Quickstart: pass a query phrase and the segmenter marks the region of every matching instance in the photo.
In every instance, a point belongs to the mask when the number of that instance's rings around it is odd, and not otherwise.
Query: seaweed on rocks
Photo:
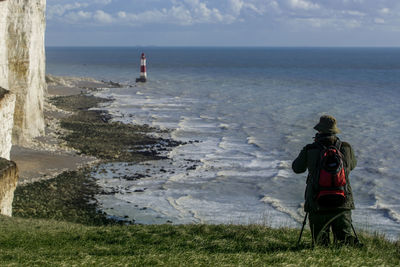
[[[70,171],[64,172],[53,179],[40,181],[33,183],[18,186],[14,194],[13,209],[13,215],[18,217],[31,218],[38,218],[60,220],[89,225],[119,224],[123,222],[113,219],[111,219],[105,214],[97,209],[97,203],[94,196],[99,193],[100,189],[93,178],[89,176],[90,172],[88,168],[77,171]]]
[[[64,110],[71,111],[87,110],[91,108],[96,107],[101,103],[104,103],[112,101],[111,99],[107,99],[85,94],[77,94],[79,95],[59,96],[50,98],[50,102],[59,108]]]
[[[94,156],[107,161],[130,162],[138,162],[146,160],[162,159],[163,157],[159,155],[159,151],[165,150],[162,148],[178,144],[177,143],[160,138],[153,137],[147,134],[155,131],[146,125],[138,125],[124,124],[120,122],[110,122],[110,117],[102,111],[80,111],[75,114],[61,120],[61,127],[70,131],[60,137],[65,140],[67,144],[84,154]]]
[[[75,111],[74,115],[61,119],[61,127],[68,130],[70,130],[60,137],[66,141],[68,145],[76,149],[81,153],[99,158],[107,161],[130,162],[138,162],[148,160],[164,159],[165,157],[160,155],[159,151],[165,151],[167,147],[174,147],[181,143],[176,141],[162,138],[155,138],[149,134],[158,130],[147,125],[138,125],[126,124],[119,122],[111,122],[111,117],[105,110],[89,110],[89,109],[109,100],[88,95],[74,95],[76,96],[58,97],[52,99],[52,103],[61,108]]]

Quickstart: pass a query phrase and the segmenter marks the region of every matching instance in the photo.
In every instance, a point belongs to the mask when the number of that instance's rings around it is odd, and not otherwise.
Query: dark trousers
[[[353,244],[355,242],[355,238],[352,233],[352,227],[351,210],[336,210],[334,211],[322,211],[309,214],[309,221],[313,240],[314,244],[327,245],[330,243],[330,236],[329,238],[330,229],[332,229],[334,239],[336,242],[343,243]]]

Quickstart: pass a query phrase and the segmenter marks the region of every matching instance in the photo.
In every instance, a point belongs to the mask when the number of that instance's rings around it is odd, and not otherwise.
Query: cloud
[[[250,1],[242,0],[228,0],[228,6],[230,10],[228,10],[232,15],[239,16],[243,10],[249,10],[261,15],[265,9],[265,3],[262,4],[252,3]]]
[[[343,13],[342,14],[351,16],[362,17],[366,16],[368,14],[359,11],[349,10],[345,10],[341,12]]]
[[[108,24],[113,22],[113,17],[109,14],[101,10],[97,10],[93,16],[93,17],[97,22],[105,24]]]
[[[190,13],[186,10],[181,7],[172,7],[171,9],[153,10],[146,11],[141,13],[128,13],[123,11],[117,12],[117,17],[120,23],[122,22],[126,24],[134,25],[136,26],[146,24],[152,24],[165,23],[183,25],[187,25],[191,24],[193,19]]]
[[[184,2],[188,5],[178,5],[177,7],[190,13],[192,19],[191,23],[206,23],[223,22],[224,18],[224,17],[219,10],[220,9],[214,8],[210,8],[205,4],[207,3],[202,2],[199,0],[184,0]]]
[[[325,28],[329,28],[335,30],[352,29],[360,27],[361,25],[360,21],[355,19],[349,19],[343,20],[345,19],[331,18],[298,18],[293,21],[289,22],[293,27],[297,27]]]
[[[223,0],[216,1],[206,0],[83,0],[78,1],[68,0],[48,0],[47,16],[49,23],[68,23],[84,25],[96,25],[100,26],[111,25],[121,26],[121,25],[141,27],[149,24],[156,25],[172,25],[188,27],[195,25],[228,25],[236,23],[246,23],[250,21],[267,26],[272,23],[283,26],[288,25],[293,29],[307,27],[333,29],[352,29],[356,27],[372,27],[377,24],[394,25],[399,25],[399,16],[394,14],[400,14],[400,2],[396,0],[337,0],[333,1],[319,0]]]
[[[244,1],[240,0],[229,0],[229,6],[233,14],[240,14],[241,11],[244,5]]]
[[[390,13],[390,9],[388,8],[383,8],[378,11],[382,14],[389,14]]]
[[[237,17],[229,13],[223,13],[217,8],[210,8],[206,3],[199,0],[186,0],[182,1],[173,1],[174,5],[169,8],[164,8],[160,10],[155,9],[146,11],[139,13],[131,13],[123,11],[118,11],[117,16],[121,21],[132,25],[155,24],[159,23],[168,24],[182,25],[184,26],[198,24],[207,24],[222,23],[229,24],[235,21]]]
[[[77,23],[83,21],[87,21],[91,19],[92,17],[92,13],[90,12],[79,11],[75,12],[68,12],[64,17],[68,22],[73,23]]]
[[[70,4],[60,5],[62,4],[53,5],[49,5],[47,8],[47,19],[52,19],[56,16],[58,16],[59,17],[64,15],[67,11],[79,9],[87,7],[88,5],[87,3],[83,3],[75,2],[77,3]]]
[[[289,0],[289,6],[294,9],[301,9],[308,10],[319,9],[320,7],[319,5],[305,0]]]
[[[113,2],[113,0],[94,0],[94,3],[98,4],[107,5]]]

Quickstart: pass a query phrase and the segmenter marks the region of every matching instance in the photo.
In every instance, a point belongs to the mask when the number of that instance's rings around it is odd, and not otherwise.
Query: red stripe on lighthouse
[[[138,78],[137,77],[136,82],[146,82],[147,80],[146,63],[146,58],[144,53],[141,54],[140,69],[140,78]]]
[[[146,79],[147,78],[146,65],[146,58],[144,53],[142,53],[141,58],[140,74],[140,78]]]

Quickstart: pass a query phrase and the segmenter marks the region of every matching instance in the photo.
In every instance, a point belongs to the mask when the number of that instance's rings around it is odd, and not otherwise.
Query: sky
[[[400,0],[47,0],[47,19],[46,46],[232,46],[236,47],[247,46],[312,46],[332,47],[365,46],[369,47],[381,46],[400,47]]]

